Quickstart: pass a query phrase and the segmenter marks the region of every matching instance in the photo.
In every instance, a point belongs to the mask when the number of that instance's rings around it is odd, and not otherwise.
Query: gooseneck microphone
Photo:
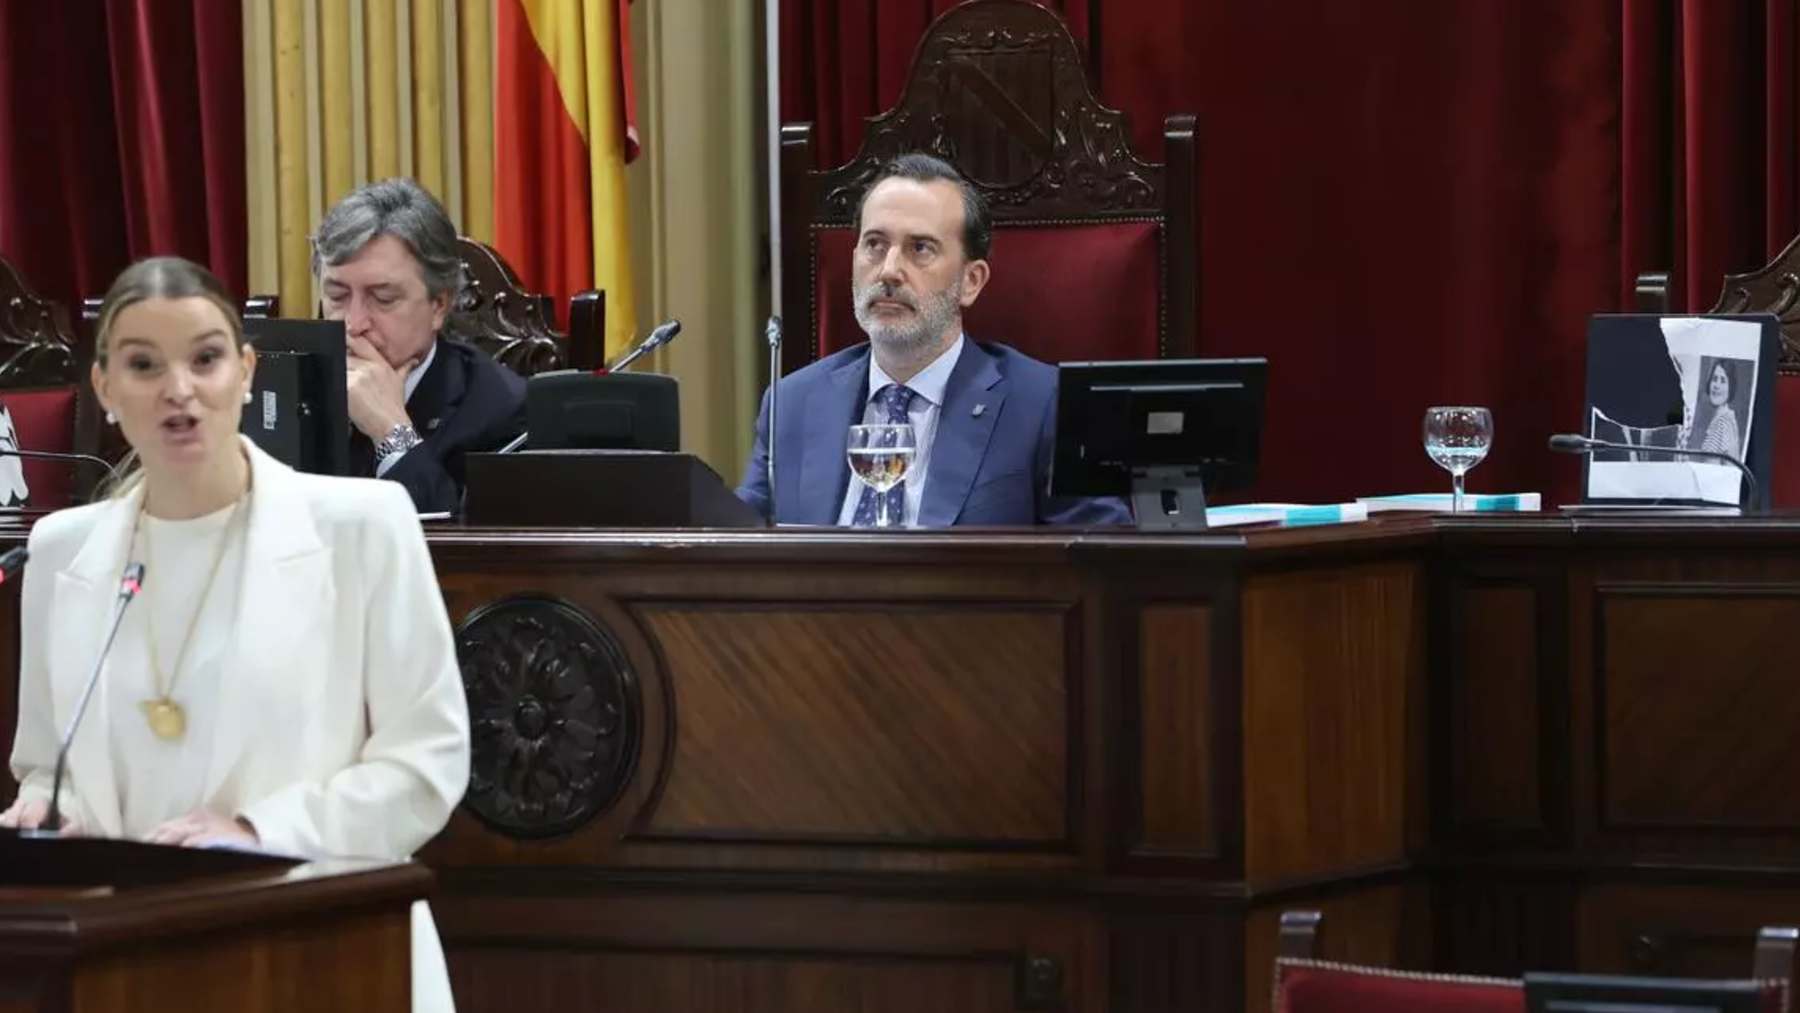
[[[764,334],[769,350],[770,362],[767,422],[765,439],[766,461],[766,478],[768,487],[769,521],[772,526],[778,514],[776,507],[776,445],[779,380],[781,376],[781,348],[783,333],[781,318],[771,314],[766,325]]]
[[[1642,453],[1672,457],[1691,457],[1717,461],[1733,466],[1743,475],[1748,502],[1752,510],[1759,503],[1758,488],[1755,476],[1743,462],[1732,456],[1721,452],[1641,445],[1600,440],[1577,434],[1555,434],[1550,437],[1548,443],[1549,449],[1556,452],[1587,455],[1602,450]]]
[[[606,372],[616,372],[625,368],[645,354],[672,341],[681,332],[682,326],[679,320],[671,319],[659,325],[636,347],[620,359],[605,368]]]
[[[46,816],[40,827],[43,832],[56,833],[62,829],[62,820],[59,808],[60,791],[69,750],[99,680],[105,659],[116,636],[126,609],[141,590],[145,569],[142,563],[133,562],[127,566],[121,580],[106,638],[98,654],[74,713],[60,742],[55,765],[52,791]]]
[[[117,472],[113,464],[100,457],[88,454],[42,451],[35,451],[4,447],[0,447],[0,457],[14,456],[29,460],[43,460],[95,464],[104,469],[110,479],[117,480]]]

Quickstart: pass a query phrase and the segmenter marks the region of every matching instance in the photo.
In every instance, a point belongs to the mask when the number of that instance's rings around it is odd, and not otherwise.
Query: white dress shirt
[[[434,338],[426,357],[404,378],[403,395],[403,405],[409,401],[435,357],[438,341]],[[380,478],[404,456],[405,451],[384,456],[376,463],[375,476]]]
[[[916,447],[913,466],[905,478],[901,525],[916,528],[934,441],[948,381],[964,348],[964,336],[960,334],[954,343],[904,385],[915,392],[907,413],[914,430]],[[886,409],[877,398],[883,387],[896,382],[883,371],[871,352],[869,381],[861,424],[884,424],[888,422]],[[866,485],[852,474],[837,522],[839,526],[850,526]]]

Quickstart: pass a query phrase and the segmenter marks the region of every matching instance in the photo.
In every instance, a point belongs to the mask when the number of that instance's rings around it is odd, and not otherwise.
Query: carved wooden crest
[[[568,365],[565,338],[553,328],[554,313],[549,297],[524,291],[516,274],[498,253],[486,244],[464,237],[458,240],[466,277],[464,289],[446,328],[452,337],[470,343],[524,377]]]
[[[618,641],[592,617],[565,601],[517,596],[474,611],[457,630],[458,659],[469,703],[472,735],[471,779],[464,805],[491,828],[515,837],[540,837],[571,832],[609,808],[626,785],[637,762],[643,721],[637,680]]]
[[[992,205],[996,219],[1045,219],[1162,213],[1163,166],[1138,160],[1131,147],[1123,113],[1103,106],[1090,89],[1076,42],[1056,14],[1028,0],[970,0],[940,17],[921,42],[904,95],[894,108],[871,120],[863,148],[849,164],[820,174],[816,191],[820,201],[818,222],[849,222],[866,188],[886,161],[909,151],[926,151],[952,162],[980,188]]]
[[[1756,271],[1727,277],[1719,300],[1709,313],[1771,313],[1779,319],[1781,336],[1778,366],[1781,373],[1800,374],[1800,238],[1795,238],[1771,263]]]
[[[75,340],[64,308],[31,292],[12,265],[0,258],[0,387],[10,388],[57,385],[75,382],[78,370]]]

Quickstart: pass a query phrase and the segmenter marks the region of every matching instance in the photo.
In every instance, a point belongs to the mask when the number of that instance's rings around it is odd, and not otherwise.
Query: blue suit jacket
[[[1129,509],[1121,499],[1050,497],[1049,478],[1055,432],[1057,370],[1001,344],[966,341],[946,386],[919,515],[920,526],[1053,524],[1091,525],[1132,523]],[[850,479],[846,453],[848,427],[861,421],[867,398],[870,346],[865,343],[808,365],[781,380],[777,445],[777,523],[836,525]],[[747,472],[736,495],[768,517],[770,500],[767,478],[768,398],[765,392]]]

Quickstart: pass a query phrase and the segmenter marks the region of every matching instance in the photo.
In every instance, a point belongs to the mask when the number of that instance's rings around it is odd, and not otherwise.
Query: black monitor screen
[[[1527,1013],[1756,1013],[1760,1008],[1760,985],[1748,980],[1673,979],[1577,974],[1532,973],[1524,975]]]
[[[1133,469],[1198,468],[1208,493],[1250,484],[1256,478],[1267,360],[1243,359],[1063,363],[1059,368],[1058,412],[1051,492],[1058,495],[1124,495],[1131,492]]]
[[[250,404],[245,406],[240,427],[260,448],[300,471],[340,475],[349,473],[349,431],[346,379],[346,340],[343,322],[293,319],[246,319],[244,329],[258,356]]]

